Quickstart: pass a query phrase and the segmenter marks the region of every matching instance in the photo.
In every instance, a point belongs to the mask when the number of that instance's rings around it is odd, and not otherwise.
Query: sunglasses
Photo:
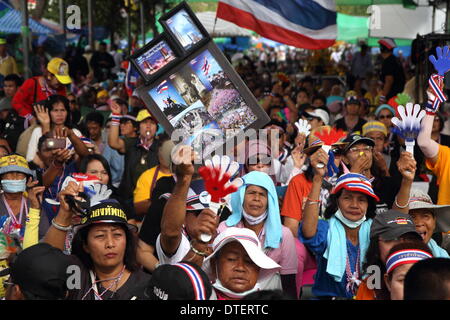
[[[381,115],[383,116],[379,116],[378,119],[387,119],[385,118],[389,119],[393,118],[393,115]]]

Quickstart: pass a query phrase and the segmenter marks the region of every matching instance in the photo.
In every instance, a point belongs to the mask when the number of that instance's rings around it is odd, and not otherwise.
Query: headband
[[[397,251],[389,256],[387,260],[386,265],[387,273],[391,272],[396,268],[404,264],[409,264],[417,262],[428,258],[432,258],[432,255],[422,250],[414,249],[408,249],[404,250]]]

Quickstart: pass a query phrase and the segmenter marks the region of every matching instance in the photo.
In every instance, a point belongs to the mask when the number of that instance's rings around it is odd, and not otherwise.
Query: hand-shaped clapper
[[[296,122],[295,121],[295,126],[296,126],[298,130],[298,134],[304,134],[306,138],[307,137],[308,137],[310,133],[311,125],[307,123],[309,122],[306,120],[301,119]]]
[[[340,129],[332,128],[328,131],[324,131],[315,133],[315,136],[323,142],[322,149],[329,155],[329,159],[327,164],[328,172],[328,176],[332,177],[333,173],[338,173],[338,169],[334,162],[334,154],[331,150],[332,145],[336,143],[341,139],[346,137],[346,132]],[[323,168],[325,164],[319,163],[316,168]]]
[[[420,131],[420,123],[422,119],[426,114],[425,110],[421,110],[420,105],[416,104],[408,103],[406,106],[406,113],[405,111],[405,107],[401,105],[397,109],[400,116],[401,120],[394,116],[391,121],[395,126],[392,131],[405,139],[406,151],[414,155],[414,149],[415,141]]]
[[[205,162],[205,166],[199,167],[199,173],[202,177],[205,183],[205,188],[209,195],[207,202],[209,202],[209,208],[217,215],[221,204],[221,200],[231,193],[235,192],[243,184],[242,179],[235,179],[230,183],[230,178],[238,171],[239,165],[237,162],[233,161],[227,156],[221,156],[215,155],[212,159],[212,161],[208,159]],[[202,234],[199,239],[204,242],[209,242],[212,236],[207,234]]]
[[[428,113],[433,114],[437,112],[439,105],[447,100],[447,98],[441,89],[442,84],[444,79],[444,75],[450,70],[450,50],[449,46],[445,46],[444,48],[440,47],[436,47],[436,52],[437,58],[433,55],[429,55],[429,60],[434,66],[438,74],[432,74],[429,79],[429,85],[432,90],[433,94],[428,94],[429,98],[426,110]]]

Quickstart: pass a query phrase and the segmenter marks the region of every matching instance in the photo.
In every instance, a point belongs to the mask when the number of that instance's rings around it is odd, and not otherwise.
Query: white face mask
[[[364,215],[360,220],[356,221],[352,221],[344,217],[339,208],[338,210],[335,214],[335,217],[343,223],[343,224],[352,229],[354,229],[358,227],[366,220],[366,216]]]
[[[246,213],[244,209],[243,210],[243,216],[246,221],[249,225],[256,225],[262,222],[267,218],[268,214],[267,210],[261,215],[257,217],[252,216]]]
[[[215,282],[212,286],[217,290],[221,292],[227,296],[231,298],[240,299],[246,296],[251,293],[256,292],[261,290],[260,285],[256,282],[255,286],[251,289],[241,293],[237,293],[232,291],[227,288],[224,287],[220,281],[218,277]]]

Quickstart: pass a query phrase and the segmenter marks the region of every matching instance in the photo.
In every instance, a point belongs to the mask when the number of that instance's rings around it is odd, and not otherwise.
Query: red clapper
[[[209,208],[217,215],[222,201],[227,195],[234,192],[238,190],[237,186],[229,183],[231,176],[227,172],[223,173],[219,168],[204,166],[199,169],[199,173],[202,177],[204,181],[206,191],[208,192],[211,198],[209,204]],[[201,238],[202,241],[207,242],[211,239],[211,235],[203,234],[202,233]]]

